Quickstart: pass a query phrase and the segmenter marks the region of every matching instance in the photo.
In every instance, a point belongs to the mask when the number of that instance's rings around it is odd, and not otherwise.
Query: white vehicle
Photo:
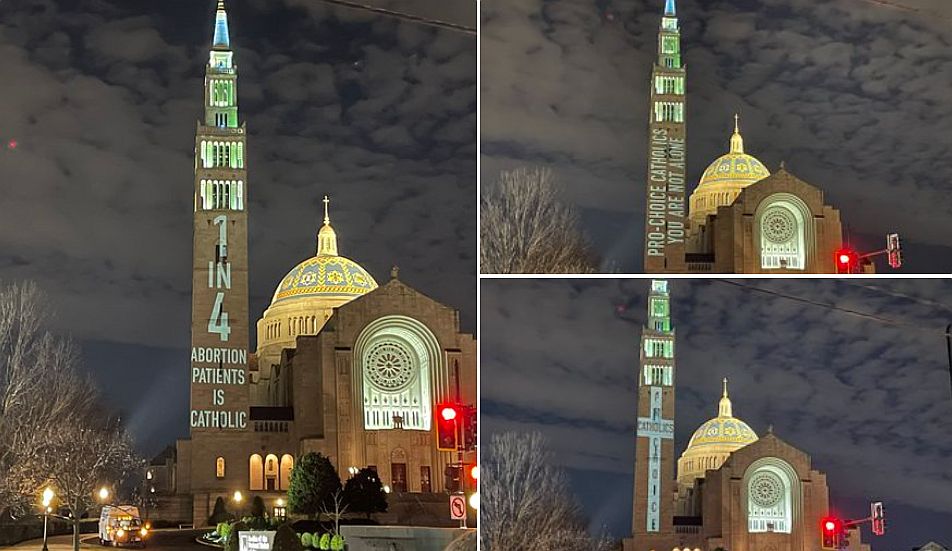
[[[114,546],[131,545],[145,546],[145,539],[149,529],[143,525],[137,507],[125,505],[119,506],[104,506],[101,513],[99,524],[99,539],[101,545],[110,545]]]

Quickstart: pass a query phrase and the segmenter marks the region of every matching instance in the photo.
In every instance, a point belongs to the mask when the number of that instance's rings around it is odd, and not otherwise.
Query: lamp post
[[[52,488],[48,487],[43,491],[42,498],[42,504],[44,508],[44,521],[43,544],[42,551],[48,551],[48,518],[51,511],[51,503],[55,495]]]

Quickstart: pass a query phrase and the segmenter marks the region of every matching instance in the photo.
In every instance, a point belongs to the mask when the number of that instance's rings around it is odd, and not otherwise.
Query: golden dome
[[[329,199],[325,195],[324,200],[325,208],[324,223],[318,234],[318,247],[316,255],[299,263],[284,277],[273,295],[272,305],[292,298],[309,297],[344,298],[353,299],[379,287],[373,277],[356,262],[348,258],[338,255],[336,232],[331,227],[328,214]]]
[[[731,205],[743,189],[770,175],[769,171],[761,161],[745,152],[743,140],[739,130],[739,117],[735,114],[735,129],[731,139],[730,151],[710,164],[703,174],[697,187],[691,195],[689,211],[691,222],[694,227],[705,223],[706,216],[716,213],[718,207]]]
[[[719,411],[718,416],[702,424],[694,433],[678,462],[678,482],[690,486],[695,478],[704,478],[706,470],[717,470],[732,452],[758,440],[756,433],[743,421],[732,416],[732,405],[727,393],[727,378],[723,382],[723,393],[719,403]]]

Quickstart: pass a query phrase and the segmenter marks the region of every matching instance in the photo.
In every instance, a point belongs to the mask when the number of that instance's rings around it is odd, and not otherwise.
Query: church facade
[[[682,61],[680,32],[675,0],[666,0],[659,33],[658,59],[653,68],[650,87],[647,168],[645,191],[644,269],[646,273],[837,273],[836,254],[845,245],[839,210],[827,202],[821,189],[796,177],[783,166],[773,175],[761,161],[746,152],[737,117],[729,151],[708,166],[692,194],[687,195],[687,68]],[[873,263],[863,258],[856,269],[866,273],[874,272]]]
[[[725,378],[716,416],[702,424],[693,434],[681,456],[675,461],[675,431],[676,347],[674,329],[671,322],[667,281],[653,281],[648,300],[648,319],[641,337],[633,510],[632,536],[623,540],[623,551],[814,551],[821,546],[821,521],[829,512],[829,490],[825,474],[813,468],[809,455],[778,438],[771,429],[761,438],[747,423],[735,417]],[[849,531],[850,551],[869,551],[869,545],[862,544],[859,529]]]
[[[383,285],[355,261],[339,254],[337,234],[331,224],[328,197],[324,197],[324,217],[314,255],[297,263],[277,285],[271,303],[254,325],[258,349],[249,353],[248,240],[248,191],[246,127],[238,118],[237,77],[224,2],[219,0],[205,83],[205,117],[197,127],[194,197],[193,276],[190,381],[190,438],[180,440],[146,470],[146,483],[160,505],[155,517],[191,521],[197,526],[205,525],[217,498],[262,496],[268,508],[285,505],[291,472],[298,457],[313,450],[329,457],[343,478],[352,467],[374,469],[393,493],[431,494],[445,492],[445,469],[457,460],[454,454],[437,450],[435,407],[440,402],[476,403],[476,343],[473,336],[460,331],[458,310],[433,300],[400,280],[396,267]],[[474,463],[474,452],[463,459]]]

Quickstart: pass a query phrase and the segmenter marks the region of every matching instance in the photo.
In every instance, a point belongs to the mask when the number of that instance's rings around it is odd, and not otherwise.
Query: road
[[[207,530],[187,530],[161,529],[152,531],[147,540],[146,551],[214,551],[214,548],[195,543],[195,538]],[[72,551],[72,536],[56,536],[49,539],[49,551]],[[27,541],[11,547],[0,547],[0,551],[40,551],[42,547],[42,539]],[[94,535],[83,534],[81,541],[81,551],[93,551],[110,549],[98,545],[98,538]],[[139,549],[122,547],[121,549]]]

